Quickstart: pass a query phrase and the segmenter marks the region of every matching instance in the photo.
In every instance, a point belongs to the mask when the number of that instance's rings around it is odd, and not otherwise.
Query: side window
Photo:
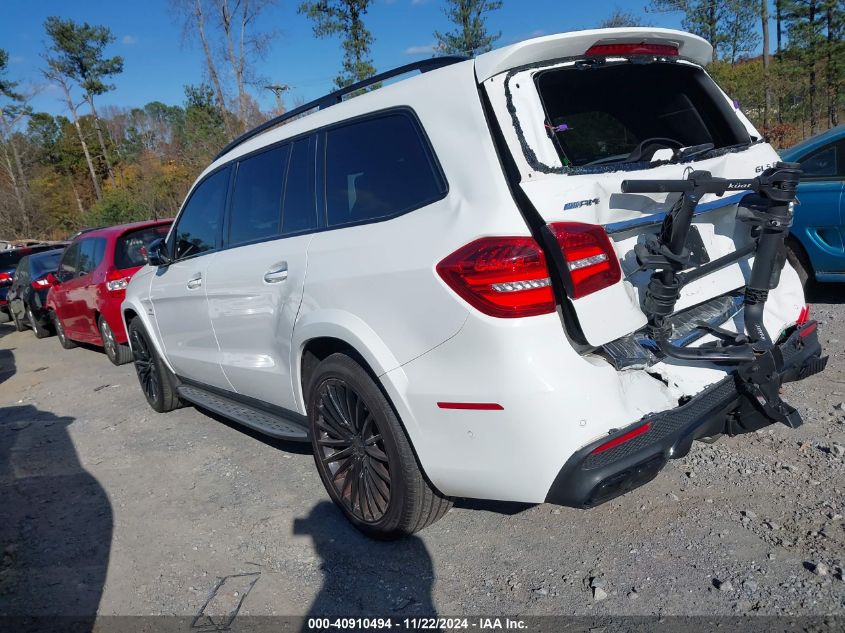
[[[174,230],[175,238],[174,255],[177,260],[219,248],[220,227],[227,194],[230,168],[227,167],[213,174],[196,187],[180,215]]]
[[[82,240],[80,244],[79,258],[77,267],[79,275],[88,274],[95,270],[102,261],[105,252],[106,242],[106,238],[91,238]]]
[[[238,163],[233,192],[230,216],[229,244],[237,244],[278,235],[280,226],[282,189],[290,146],[284,145],[250,157]]]
[[[817,178],[834,177],[842,171],[837,169],[837,149],[836,144],[832,144],[817,151],[801,161],[802,176],[806,178]]]
[[[417,126],[408,115],[397,113],[353,123],[329,130],[326,134],[326,162],[325,166],[327,217],[330,227],[394,216],[434,202],[445,194],[445,188],[435,169]]]
[[[315,136],[293,142],[286,181],[283,208],[282,233],[287,235],[317,228],[317,221],[315,195],[315,171],[313,167],[314,162],[312,149]]]
[[[63,279],[69,279],[76,275],[80,250],[80,242],[78,241],[67,248],[63,256],[59,267],[59,271]]]
[[[20,260],[15,271],[13,279],[16,282],[23,284],[29,283],[30,275],[30,260],[28,256]]]

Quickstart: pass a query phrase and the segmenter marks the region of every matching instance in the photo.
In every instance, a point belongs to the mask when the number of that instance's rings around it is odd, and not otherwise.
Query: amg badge
[[[599,204],[599,199],[594,197],[593,199],[589,199],[569,202],[565,203],[563,209],[566,210],[574,209],[587,206],[590,206],[594,204]]]

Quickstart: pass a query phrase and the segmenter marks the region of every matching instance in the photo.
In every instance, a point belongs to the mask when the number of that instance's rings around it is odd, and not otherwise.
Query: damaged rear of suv
[[[683,457],[695,439],[748,432],[776,422],[797,427],[801,416],[779,397],[781,384],[820,372],[826,365],[796,272],[784,261],[784,240],[792,219],[799,170],[779,157],[703,69],[712,49],[701,37],[666,29],[626,28],[560,34],[528,40],[475,58],[428,60],[374,77],[272,120],[229,145],[200,177],[166,241],[150,248],[150,267],[132,279],[123,308],[142,388],[158,412],[191,401],[276,437],[312,441],[318,473],[332,498],[356,527],[382,538],[417,531],[444,515],[453,496],[592,507],[651,480],[670,459]],[[366,92],[366,88],[412,70],[422,74]]]

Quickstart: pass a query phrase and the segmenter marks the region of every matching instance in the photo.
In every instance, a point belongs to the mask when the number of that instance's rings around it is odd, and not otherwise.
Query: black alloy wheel
[[[129,323],[128,332],[134,364],[141,388],[148,403],[155,411],[162,413],[170,411],[183,405],[176,390],[176,382],[175,378],[159,356],[148,336],[140,319],[136,317]]]
[[[329,496],[356,528],[369,536],[379,539],[392,539],[416,532],[442,518],[452,505],[452,500],[436,490],[423,473],[401,421],[377,380],[360,361],[345,353],[337,352],[320,361],[307,378],[306,390],[309,431],[316,467]]]
[[[315,439],[319,451],[318,458],[338,498],[349,513],[364,523],[375,523],[385,516],[391,500],[391,465],[378,424],[368,406],[357,392],[347,383],[341,379],[334,378],[323,381],[318,389],[318,408],[315,422],[319,435]]]

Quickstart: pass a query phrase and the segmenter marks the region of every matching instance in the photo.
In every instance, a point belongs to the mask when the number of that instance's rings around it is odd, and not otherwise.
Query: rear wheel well
[[[132,320],[137,317],[137,313],[132,309],[128,309],[123,312],[124,321],[127,327]]]
[[[308,390],[313,373],[319,363],[334,353],[342,353],[352,358],[364,368],[379,386],[380,382],[375,373],[360,353],[349,344],[340,339],[329,337],[322,337],[309,340],[303,349],[300,367],[301,386],[303,397],[303,402],[307,410]]]
[[[799,265],[804,269],[807,279],[801,279],[803,284],[812,283],[815,279],[815,271],[806,249],[800,240],[790,233],[785,240],[785,244],[789,252],[793,254]],[[801,278],[801,271],[797,271]]]

